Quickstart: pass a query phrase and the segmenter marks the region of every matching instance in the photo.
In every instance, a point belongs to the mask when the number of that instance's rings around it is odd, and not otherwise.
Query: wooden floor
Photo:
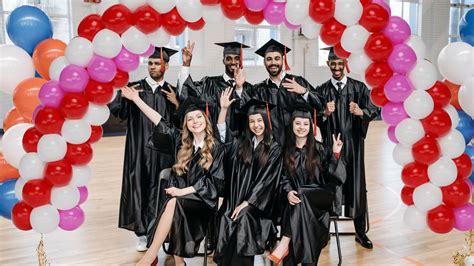
[[[355,244],[353,236],[341,236],[344,265],[448,265],[452,263],[451,255],[453,251],[460,249],[464,242],[464,235],[456,231],[443,235],[437,235],[427,231],[415,232],[405,227],[402,219],[404,208],[399,197],[399,192],[402,187],[400,176],[401,167],[394,163],[391,155],[394,145],[386,138],[386,126],[381,122],[373,122],[366,143],[366,165],[370,216],[371,220],[369,236],[374,243],[374,250],[366,250]],[[135,237],[133,233],[117,228],[124,143],[124,137],[109,137],[94,145],[94,158],[91,164],[94,174],[89,186],[89,200],[83,205],[86,215],[86,222],[80,229],[73,232],[65,232],[58,229],[54,233],[45,235],[45,246],[49,262],[54,265],[62,264],[105,265],[133,264],[139,260],[142,254],[135,251]],[[41,236],[33,231],[26,232],[20,231],[13,226],[10,221],[0,218],[0,265],[33,265],[37,263],[36,248]],[[320,265],[337,265],[337,257],[336,242],[334,238],[323,252],[320,259]],[[160,251],[160,264],[173,265],[173,260]],[[187,260],[187,265],[202,265],[202,257]],[[343,231],[354,230],[350,222],[340,226]],[[259,265],[271,265],[260,256],[256,261]]]

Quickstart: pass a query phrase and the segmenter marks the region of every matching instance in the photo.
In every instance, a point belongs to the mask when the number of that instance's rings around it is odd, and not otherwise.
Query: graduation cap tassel
[[[165,70],[165,65],[163,53],[163,49],[161,46],[160,51],[160,67],[161,72],[164,72]]]
[[[345,67],[346,68],[348,73],[350,73],[350,70],[347,59],[344,59],[344,63]]]
[[[209,108],[208,103],[206,100],[206,105],[205,114],[208,119],[209,117]]]
[[[285,46],[284,51],[284,57],[285,71],[287,71],[291,70],[287,60],[287,49]]]
[[[315,139],[317,135],[317,121],[316,117],[317,119],[316,114],[317,116],[316,111],[316,110],[317,109],[313,108],[314,116],[313,121],[314,119],[313,124],[313,128],[314,132],[313,132]]]
[[[270,130],[272,130],[272,124],[270,114],[269,105],[267,101],[266,103],[266,109],[267,117],[269,124]]]
[[[243,44],[241,44],[240,46],[240,50],[239,65],[240,69],[243,69]]]

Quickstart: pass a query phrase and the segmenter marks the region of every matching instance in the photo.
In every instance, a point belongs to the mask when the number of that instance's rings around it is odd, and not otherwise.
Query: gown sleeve
[[[153,149],[166,154],[176,154],[178,146],[180,143],[180,130],[175,127],[173,123],[167,122],[162,119],[158,124],[154,127],[153,132],[148,141],[147,146]]]
[[[370,92],[366,85],[362,82],[358,82],[356,86],[359,86],[358,90],[359,92],[360,90],[361,94],[359,101],[359,107],[362,109],[363,113],[361,124],[360,132],[362,137],[365,138],[367,134],[370,121],[371,121],[377,117],[380,111],[378,107],[377,107],[371,102],[370,97]]]
[[[298,83],[302,86],[308,89],[308,94],[307,103],[319,113],[324,110],[322,103],[319,96],[318,95],[316,89],[305,79],[301,77],[298,79]],[[300,97],[304,97],[301,94]]]
[[[110,111],[114,116],[119,118],[122,120],[127,120],[129,117],[131,109],[131,107],[133,103],[127,99],[123,97],[122,96],[121,90],[118,90],[117,94],[114,100],[108,104]]]
[[[318,144],[318,148],[323,159],[324,171],[324,178],[326,182],[333,184],[337,186],[341,185],[345,182],[346,178],[346,168],[343,160],[337,159],[332,151],[332,149],[322,144]]]
[[[286,170],[284,169],[281,177],[280,188],[283,191],[284,195],[285,197],[290,191],[295,190],[292,185],[292,183],[288,174]]]

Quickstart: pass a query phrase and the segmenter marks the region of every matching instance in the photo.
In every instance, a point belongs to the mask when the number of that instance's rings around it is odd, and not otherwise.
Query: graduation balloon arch
[[[49,233],[59,227],[64,230],[76,230],[84,221],[84,213],[80,206],[87,198],[87,184],[92,175],[89,163],[92,158],[92,144],[102,137],[102,126],[110,115],[106,104],[113,99],[115,91],[129,82],[128,72],[138,69],[140,56],[147,57],[157,47],[166,45],[172,36],[180,35],[185,29],[200,30],[207,24],[219,23],[225,19],[235,20],[244,17],[249,23],[257,25],[265,21],[273,25],[284,25],[291,29],[300,29],[309,40],[319,37],[329,46],[333,46],[338,57],[347,59],[351,72],[361,75],[372,89],[371,100],[382,109],[382,118],[389,125],[388,136],[396,145],[393,154],[395,161],[403,167],[401,199],[408,206],[404,215],[405,222],[414,229],[430,228],[434,233],[447,233],[454,228],[466,232],[474,227],[474,207],[470,204],[473,149],[465,144],[472,137],[474,109],[472,101],[474,70],[465,66],[474,65],[472,43],[453,43],[444,48],[438,58],[440,71],[447,80],[438,82],[436,68],[426,58],[426,47],[419,37],[411,34],[410,27],[401,17],[391,16],[390,7],[382,0],[216,0],[107,0],[97,5],[97,14],[88,15],[79,23],[78,35],[67,44],[52,38],[52,27],[48,17],[39,9],[28,6],[19,7],[11,13],[7,22],[7,32],[15,45],[1,46],[0,71],[7,74],[0,82],[0,90],[12,94],[15,106],[4,119],[3,154],[0,158],[0,189],[6,196],[0,193],[0,215],[11,219],[18,229]],[[32,19],[30,24],[18,23],[22,19]],[[36,69],[38,77],[33,77]]]

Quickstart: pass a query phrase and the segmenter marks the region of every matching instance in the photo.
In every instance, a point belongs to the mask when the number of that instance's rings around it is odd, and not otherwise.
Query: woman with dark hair
[[[285,258],[284,265],[296,265],[300,263],[304,265],[316,265],[322,248],[327,244],[329,232],[329,211],[334,200],[334,186],[342,184],[346,177],[345,168],[342,160],[338,160],[343,144],[339,136],[333,136],[334,143],[331,151],[321,143],[315,140],[316,126],[312,123],[311,108],[305,105],[294,106],[290,121],[286,148],[284,154],[284,173],[282,177],[281,187],[289,202],[284,209],[282,217],[282,238],[280,242],[271,254],[266,257],[278,264]]]
[[[181,104],[177,112],[179,117],[184,119],[182,132],[171,124],[161,120],[161,115],[149,106],[138,97],[138,92],[132,88],[125,87],[122,91],[122,95],[134,102],[147,117],[156,125],[150,141],[151,146],[161,152],[176,154],[176,161],[172,169],[169,181],[169,187],[165,189],[168,196],[156,220],[148,242],[149,248],[137,265],[152,265],[157,263],[157,254],[162,244],[169,234],[169,252],[174,255],[176,265],[185,265],[184,257],[193,257],[198,251],[201,242],[205,236],[209,220],[217,209],[217,193],[222,189],[224,180],[224,173],[222,164],[224,155],[224,149],[218,140],[214,138],[211,124],[205,113],[206,103],[200,100],[190,97]]]
[[[272,209],[282,170],[281,147],[273,140],[268,114],[271,107],[260,101],[252,99],[245,104],[242,109],[247,121],[243,135],[238,139],[233,139],[225,123],[226,111],[234,100],[229,100],[232,91],[229,87],[221,94],[221,109],[218,120],[218,127],[222,142],[226,139],[226,155],[225,159],[226,171],[226,190],[223,205],[220,209],[218,219],[219,228],[215,259],[218,265],[254,265],[254,259],[255,255],[264,253],[267,241],[275,234],[276,230],[272,222]]]

